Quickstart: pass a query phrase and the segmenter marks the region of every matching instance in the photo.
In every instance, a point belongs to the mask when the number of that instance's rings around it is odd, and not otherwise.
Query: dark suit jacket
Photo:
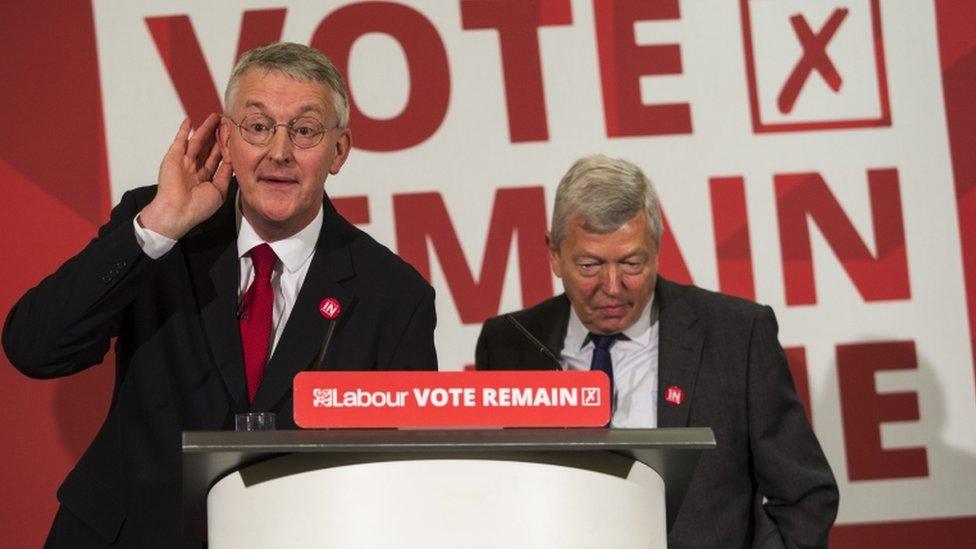
[[[828,532],[836,516],[838,493],[834,477],[796,395],[783,350],[777,340],[777,326],[772,309],[748,301],[670,282],[659,277],[654,294],[659,310],[659,358],[658,427],[712,427],[718,445],[715,450],[703,453],[685,500],[668,537],[669,547],[826,547]],[[496,316],[485,323],[477,344],[476,365],[478,369],[551,369],[557,366],[504,318]],[[570,310],[569,298],[562,294],[513,315],[558,358],[566,334]],[[685,399],[678,407],[664,401],[664,390],[672,385],[684,389]]]
[[[232,429],[234,414],[251,410],[276,412],[278,428],[295,428],[292,415],[292,377],[314,364],[329,323],[317,310],[322,298],[338,298],[343,309],[324,363],[328,370],[436,370],[434,291],[411,266],[340,216],[327,197],[324,202],[324,222],[307,275],[252,406],[248,406],[237,314],[239,268],[234,198],[237,186],[232,186],[224,206],[158,260],[149,259],[137,244],[131,220],[154,197],[155,187],[127,191],[96,239],[28,293],[13,307],[4,326],[3,345],[12,364],[30,377],[49,378],[72,374],[101,362],[116,336],[116,378],[110,411],[98,434],[57,492],[62,505],[49,539],[54,546],[81,547],[78,530],[89,528],[93,543],[138,547],[182,547],[181,474],[181,431]]]

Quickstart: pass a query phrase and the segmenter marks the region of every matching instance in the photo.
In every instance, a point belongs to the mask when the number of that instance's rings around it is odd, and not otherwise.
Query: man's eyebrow
[[[633,260],[646,260],[649,258],[649,254],[644,250],[637,249],[615,258],[605,258],[591,252],[583,251],[574,254],[570,257],[575,261],[584,260],[591,260],[601,262],[606,262],[610,261],[615,262]]]
[[[303,115],[309,112],[313,112],[321,114],[324,116],[326,115],[325,109],[321,105],[313,104],[307,104],[300,107],[295,117]],[[253,107],[266,112],[266,107],[263,102],[256,100],[250,100],[245,103],[245,108]]]
[[[301,107],[298,112],[298,115],[301,115],[311,111],[314,112],[325,115],[326,114],[325,109],[322,108],[321,105],[313,104],[309,104]]]
[[[585,252],[574,253],[571,257],[575,261],[584,260],[605,261],[605,260],[591,253],[583,251]]]
[[[632,252],[621,257],[620,260],[632,260],[636,259],[641,260],[646,260],[650,255],[644,250],[637,250]]]

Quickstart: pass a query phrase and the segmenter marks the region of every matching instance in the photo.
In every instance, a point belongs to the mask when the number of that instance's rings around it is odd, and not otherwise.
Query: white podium
[[[673,521],[701,450],[715,447],[711,429],[606,430],[602,429],[513,429],[507,430],[455,431],[372,430],[338,431],[184,432],[184,499],[187,537],[207,539],[211,549],[252,547],[465,548],[527,547],[538,548],[665,547],[667,528]]]

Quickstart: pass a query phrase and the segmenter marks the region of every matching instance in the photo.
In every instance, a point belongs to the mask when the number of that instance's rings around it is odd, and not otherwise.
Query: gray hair
[[[586,231],[604,234],[617,230],[641,211],[646,213],[652,240],[658,247],[663,229],[658,197],[652,185],[641,169],[631,162],[598,154],[578,159],[564,176],[557,187],[550,237],[550,248],[558,250],[565,235],[567,220],[578,215]]]
[[[337,126],[343,128],[347,126],[349,118],[349,112],[346,89],[343,77],[330,59],[320,51],[301,44],[285,42],[270,44],[253,49],[242,55],[231,75],[225,93],[225,109],[229,109],[239,80],[248,71],[255,68],[279,71],[293,79],[303,82],[316,82],[328,85],[332,91],[332,106],[338,119]]]

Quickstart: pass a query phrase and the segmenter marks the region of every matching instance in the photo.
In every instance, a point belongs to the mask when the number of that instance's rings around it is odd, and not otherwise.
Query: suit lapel
[[[256,410],[271,410],[285,396],[292,387],[294,376],[299,372],[311,368],[319,353],[330,324],[337,322],[333,337],[337,336],[344,324],[342,320],[350,315],[355,305],[355,296],[339,283],[356,275],[349,245],[351,226],[340,216],[326,196],[323,206],[323,223],[312,261],[286,325],[265,370],[265,374],[252,407]],[[332,297],[340,301],[341,315],[335,321],[325,319],[319,311],[320,302],[326,297]],[[331,366],[326,358],[325,364],[328,370]]]
[[[655,292],[655,299],[658,303],[659,311],[658,384],[658,427],[687,427],[690,408],[693,404],[695,387],[700,365],[704,336],[696,314],[685,297],[683,288],[659,277]],[[674,405],[666,400],[667,388],[676,387],[685,393],[680,404]]]
[[[558,302],[558,306],[553,308],[552,313],[547,317],[545,325],[539,327],[540,334],[543,336],[541,340],[557,358],[559,357],[564,346],[570,312],[570,304],[568,299],[563,293]]]
[[[247,402],[239,328],[236,320],[237,312],[237,289],[240,272],[236,241],[237,234],[234,203],[236,195],[236,185],[232,185],[228,192],[228,198],[220,209],[208,220],[190,232],[184,240],[183,248],[185,253],[196,299],[213,359],[227,390],[239,409]]]
[[[543,308],[527,314],[515,314],[515,318],[558,359],[563,348],[567,329],[570,310],[570,302],[564,293],[539,305]],[[554,363],[540,351],[535,353],[520,354],[520,360],[527,361],[529,365],[523,365],[521,369],[559,369],[558,365]]]

